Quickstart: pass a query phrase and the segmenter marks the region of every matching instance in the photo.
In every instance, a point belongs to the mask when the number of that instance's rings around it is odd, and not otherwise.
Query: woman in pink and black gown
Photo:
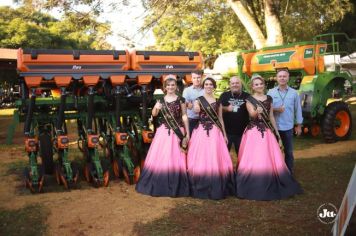
[[[285,198],[302,193],[302,190],[297,182],[291,174],[285,163],[283,154],[280,145],[277,140],[279,136],[276,126],[271,107],[272,101],[272,97],[265,95],[264,91],[265,87],[263,77],[257,76],[252,78],[251,82],[253,95],[246,99],[246,104],[250,117],[250,121],[243,134],[241,143],[238,155],[238,159],[236,175],[236,197],[253,200],[276,200]]]
[[[174,76],[170,74],[164,83],[166,94],[163,99],[157,102],[152,111],[152,116],[157,116],[159,125],[146,157],[145,163],[140,177],[136,187],[136,191],[143,194],[154,196],[166,196],[170,197],[189,196],[189,184],[186,169],[186,154],[182,147],[182,143],[187,143],[189,139],[189,129],[188,120],[186,114],[186,107],[184,98],[176,95],[177,86],[177,82]],[[187,135],[181,140],[172,127],[166,118],[170,119],[170,121],[177,125],[181,136]],[[174,120],[171,120],[173,116]]]
[[[204,92],[204,96],[199,97],[194,104],[194,109],[199,115],[199,125],[193,131],[188,151],[187,160],[188,173],[190,186],[191,196],[198,198],[221,199],[229,195],[233,195],[234,187],[234,175],[232,161],[227,146],[227,140],[222,117],[222,109],[221,105],[214,97],[213,92],[216,87],[216,82],[210,78],[206,78],[203,83]]]

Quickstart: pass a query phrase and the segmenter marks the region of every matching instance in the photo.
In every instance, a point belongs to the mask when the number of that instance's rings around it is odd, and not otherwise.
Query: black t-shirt
[[[249,117],[248,112],[246,106],[246,98],[249,97],[249,94],[245,92],[241,92],[240,94],[236,95],[232,94],[230,90],[226,92],[222,93],[219,100],[221,102],[222,106],[229,106],[230,104],[234,107],[232,112],[228,112],[224,111],[223,113],[223,117],[225,128],[227,134],[236,135],[242,135],[249,121]]]

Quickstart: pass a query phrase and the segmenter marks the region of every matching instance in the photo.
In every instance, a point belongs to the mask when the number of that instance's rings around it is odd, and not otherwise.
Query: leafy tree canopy
[[[266,23],[266,5],[273,8],[268,11],[276,16],[276,23],[281,25],[284,43],[308,40],[312,39],[314,35],[334,31],[343,31],[344,26],[350,27],[349,32],[355,32],[353,28],[355,21],[355,0],[349,0],[336,1],[332,0],[300,0],[296,1],[288,0],[172,0],[140,0],[148,13],[144,29],[152,28],[157,42],[156,49],[165,50],[197,50],[202,51],[204,55],[213,57],[222,52],[234,51],[242,49],[250,49],[254,47],[251,37],[242,24],[240,18],[242,13],[233,8],[234,4],[239,3],[246,11],[264,36],[267,37],[267,28],[274,26]],[[75,14],[78,19],[87,19],[87,16],[98,16],[103,11],[104,1],[100,0],[18,0],[16,1],[36,9],[47,9],[60,8],[66,15]],[[128,7],[130,0],[113,0],[111,5],[113,9]],[[87,15],[76,11],[76,6],[85,6],[89,9]]]
[[[93,16],[88,16],[84,18],[77,15],[81,13],[73,12],[66,14],[59,20],[48,14],[43,13],[27,5],[23,5],[25,6],[15,9],[8,7],[0,7],[0,47],[13,48],[47,48],[78,49],[110,49],[111,45],[106,42],[106,37],[111,33],[110,26],[105,23],[97,23]]]
[[[265,24],[265,15],[264,0],[225,1],[223,0],[179,0],[175,1],[163,0],[143,0],[145,6],[151,13],[146,20],[146,27],[153,27],[159,49],[172,50],[200,50],[206,55],[215,54],[221,52],[233,51],[241,49],[249,49],[253,47],[251,39],[237,17],[237,13],[232,10],[229,2],[241,2],[261,30],[266,36],[266,28],[271,26]],[[284,42],[292,42],[310,40],[315,35],[331,31],[333,26],[337,24],[343,19],[345,15],[351,15],[355,16],[354,8],[354,4],[352,0],[335,1],[333,0],[316,0],[312,1],[306,0],[293,1],[287,0],[273,0],[274,11],[277,15],[282,27]],[[354,25],[350,16],[349,24]]]

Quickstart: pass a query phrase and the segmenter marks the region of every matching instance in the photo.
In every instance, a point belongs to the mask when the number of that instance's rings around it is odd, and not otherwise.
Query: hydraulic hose
[[[24,127],[24,133],[25,135],[29,135],[31,130],[31,126],[33,115],[35,104],[35,102],[36,96],[34,88],[31,92],[30,102],[28,106],[25,122]]]
[[[66,95],[65,88],[61,88],[61,93],[60,104],[58,112],[58,117],[56,127],[57,130],[62,130],[64,119],[64,114],[66,107]]]
[[[120,102],[119,89],[118,86],[115,92],[115,112],[116,128],[120,130],[121,130],[122,126],[121,125],[120,116],[121,118]]]
[[[147,95],[146,86],[143,86],[142,91],[142,100],[143,98],[142,103],[142,121],[144,129],[147,129],[148,125],[147,112]]]
[[[88,92],[88,106],[87,123],[87,127],[86,127],[88,131],[92,131],[92,123],[94,115],[94,89],[93,87],[89,87]]]

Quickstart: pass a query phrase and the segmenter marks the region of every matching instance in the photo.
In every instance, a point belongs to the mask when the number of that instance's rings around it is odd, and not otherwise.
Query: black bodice
[[[253,118],[251,117],[250,116],[250,120],[246,128],[246,130],[249,130],[255,127],[261,132],[262,137],[264,137],[264,133],[268,128],[267,122],[271,121],[269,120],[269,115],[268,120],[266,123],[261,117],[258,116]],[[272,106],[272,97],[268,95],[267,94],[267,99],[263,101],[259,101],[265,108],[267,112],[267,114],[270,115],[270,110]],[[250,101],[254,98],[248,97],[250,98],[247,98],[248,101]],[[253,102],[250,103],[254,104]]]
[[[210,131],[213,127],[214,123],[209,117],[209,116],[201,106],[199,116],[199,121],[201,125],[202,123],[203,129],[207,131],[207,135],[209,136],[209,129]],[[218,110],[219,104],[218,102],[214,102],[210,104],[210,105],[215,111],[218,115]]]
[[[184,98],[182,97],[177,97],[177,99],[171,102],[165,102],[167,107],[174,118],[177,122],[180,127],[184,127],[183,121],[182,118],[182,113],[181,104],[185,102]],[[170,136],[170,128],[162,114],[162,112],[160,111],[157,117],[157,127],[161,126],[163,124],[168,129],[168,133]]]

